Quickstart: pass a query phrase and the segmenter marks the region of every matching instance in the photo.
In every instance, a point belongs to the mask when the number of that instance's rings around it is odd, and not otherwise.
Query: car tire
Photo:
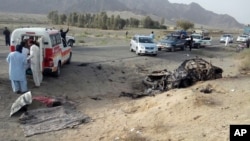
[[[157,54],[152,54],[152,56],[157,56]]]
[[[171,52],[175,52],[175,47],[171,47]]]
[[[184,51],[186,47],[184,44],[181,48],[182,51]]]
[[[57,77],[59,77],[61,73],[61,64],[62,63],[58,62],[57,70],[54,72],[54,76]]]
[[[197,48],[199,49],[201,47],[200,44],[197,44]]]
[[[66,62],[66,64],[70,64],[71,62],[72,53],[70,53],[70,55]]]
[[[131,44],[130,46],[130,52],[131,52],[135,51],[133,50]]]
[[[138,48],[136,46],[136,53],[139,57],[140,53],[138,52]]]

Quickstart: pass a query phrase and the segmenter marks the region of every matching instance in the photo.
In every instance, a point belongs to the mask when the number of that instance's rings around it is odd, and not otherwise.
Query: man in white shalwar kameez
[[[25,67],[27,63],[27,61],[25,57],[21,52],[22,52],[22,46],[18,45],[17,46],[16,51],[9,53],[9,54],[6,59],[6,60],[9,64],[9,79],[11,80],[11,84],[12,86],[13,92],[20,94],[24,93],[28,91],[27,84],[26,73],[26,69]]]
[[[227,36],[225,40],[225,46],[227,46],[229,42],[229,37]]]
[[[35,87],[39,87],[41,83],[42,79],[42,73],[40,69],[40,52],[39,48],[35,43],[34,41],[29,41],[28,45],[30,46],[30,54],[27,59],[28,61],[29,59],[31,69],[32,71],[33,78],[35,85]]]

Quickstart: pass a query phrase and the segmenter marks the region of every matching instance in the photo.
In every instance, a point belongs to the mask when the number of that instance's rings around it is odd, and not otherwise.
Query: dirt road
[[[11,118],[8,117],[12,102],[19,96],[12,93],[8,76],[8,66],[5,60],[9,50],[1,45],[0,50],[0,112],[0,136],[5,140],[35,140],[39,141],[50,140],[88,140],[92,141],[101,140],[120,140],[124,139],[128,132],[134,128],[149,140],[158,140],[163,141],[167,139],[180,140],[195,140],[201,138],[195,134],[187,138],[188,130],[182,136],[177,134],[177,130],[190,125],[191,123],[182,125],[179,121],[187,122],[184,117],[180,118],[178,123],[173,120],[173,124],[168,124],[163,127],[164,123],[180,116],[176,110],[184,112],[183,108],[187,102],[176,107],[174,105],[182,103],[177,99],[185,99],[186,96],[190,101],[197,99],[192,93],[196,86],[182,90],[174,90],[168,93],[169,99],[164,95],[137,100],[131,100],[130,98],[118,97],[122,91],[129,92],[137,92],[141,90],[140,85],[142,80],[150,71],[165,69],[172,70],[176,68],[186,59],[200,56],[207,60],[212,62],[212,64],[224,68],[223,76],[227,78],[238,75],[237,66],[234,62],[234,58],[230,57],[236,52],[234,50],[226,49],[221,46],[216,46],[199,49],[195,49],[191,52],[187,50],[185,51],[168,52],[162,51],[155,57],[147,56],[138,56],[130,52],[128,46],[92,47],[81,47],[77,46],[73,48],[73,54],[72,63],[63,67],[61,76],[57,78],[46,76],[40,88],[32,90],[33,82],[30,76],[28,76],[28,85],[33,95],[60,96],[67,96],[77,104],[77,109],[88,115],[93,119],[90,123],[82,125],[75,129],[69,129],[33,136],[28,138],[24,137],[23,133],[17,122],[18,116]],[[165,113],[169,119],[164,121],[162,113]],[[218,139],[226,140],[226,133]],[[199,132],[195,125],[193,128],[194,132]],[[218,81],[210,83],[219,85]],[[167,136],[161,132],[168,131]],[[198,99],[202,99],[204,97],[199,95]],[[39,104],[32,108],[39,108]],[[185,96],[177,93],[186,93]],[[150,115],[155,113],[158,117]],[[172,116],[167,115],[172,112]],[[208,125],[213,121],[208,121]],[[196,107],[190,106],[192,108],[196,109]],[[164,110],[160,112],[161,107]],[[203,136],[209,136],[209,133]],[[188,112],[192,113],[192,109]],[[207,140],[215,139],[208,138]],[[201,112],[200,110],[195,112]]]

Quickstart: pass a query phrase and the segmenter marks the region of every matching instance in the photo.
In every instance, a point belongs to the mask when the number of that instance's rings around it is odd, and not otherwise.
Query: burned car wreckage
[[[145,96],[153,95],[161,92],[176,88],[185,88],[190,86],[194,84],[199,81],[203,81],[217,79],[222,77],[223,70],[221,68],[214,66],[210,63],[201,58],[197,58],[185,60],[177,69],[172,72],[167,70],[154,71],[148,75],[144,78],[143,83],[146,86],[145,91],[140,94],[123,93],[119,96],[128,96],[133,98],[137,98]]]

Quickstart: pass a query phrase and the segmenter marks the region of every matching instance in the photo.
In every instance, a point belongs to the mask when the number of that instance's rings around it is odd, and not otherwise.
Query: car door
[[[62,63],[66,62],[69,58],[70,57],[71,47],[67,45],[67,46],[64,47],[60,33],[56,34],[57,45],[58,43],[61,49],[61,59]]]
[[[177,37],[175,40],[176,44],[176,47],[182,47],[184,45],[181,38]]]
[[[131,40],[131,47],[135,52],[137,44],[136,37],[133,37]]]

